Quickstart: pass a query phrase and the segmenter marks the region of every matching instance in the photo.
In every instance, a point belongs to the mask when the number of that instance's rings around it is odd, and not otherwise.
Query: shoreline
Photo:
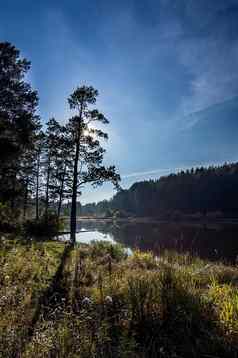
[[[192,218],[176,219],[178,220],[168,219],[159,219],[147,217],[139,217],[117,218],[118,219],[113,218],[89,217],[77,217],[77,222],[84,222],[107,223],[119,223],[142,224],[172,224],[189,225],[193,225],[197,224],[200,225],[213,224],[234,225],[238,225],[238,218],[206,218],[202,219]],[[66,221],[70,221],[70,217],[60,217]]]

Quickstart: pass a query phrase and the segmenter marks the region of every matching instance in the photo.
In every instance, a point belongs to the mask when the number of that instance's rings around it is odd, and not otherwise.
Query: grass
[[[67,252],[61,271],[50,290],[46,290],[51,284],[59,267],[63,252],[64,244],[49,242],[26,245],[18,242],[6,242],[1,246],[0,303],[1,315],[0,326],[1,332],[0,351],[3,357],[77,357],[81,358],[96,357],[172,357],[176,358],[183,357],[238,357],[238,267],[216,263],[211,263],[186,255],[168,252],[156,259],[151,252],[143,253],[136,250],[132,256],[127,257],[122,246],[99,242],[88,245],[81,245]],[[39,304],[39,295],[47,296]],[[38,307],[37,320],[32,319]]]
[[[60,262],[60,258],[64,248],[61,244],[49,242],[43,243],[34,243],[22,244],[21,241],[0,241],[0,318],[0,351],[3,357],[13,357],[16,352],[19,352],[27,337],[28,331],[38,305],[39,298],[41,294],[48,286]]]

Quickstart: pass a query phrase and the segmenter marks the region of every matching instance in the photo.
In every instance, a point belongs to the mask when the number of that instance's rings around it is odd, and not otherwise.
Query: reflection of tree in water
[[[189,224],[165,223],[161,224],[141,223],[94,222],[84,222],[82,226],[88,230],[97,230],[102,233],[112,235],[115,241],[119,242],[128,247],[134,248],[138,248],[142,250],[151,250],[158,255],[165,250],[175,250],[179,252],[190,252],[191,254],[200,256],[201,258],[213,260],[224,260],[234,263],[238,254],[238,225],[213,225]]]

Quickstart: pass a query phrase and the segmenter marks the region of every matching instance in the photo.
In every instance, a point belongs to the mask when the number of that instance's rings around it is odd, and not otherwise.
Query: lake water
[[[106,241],[111,243],[115,243],[113,236],[108,233],[104,233],[100,231],[95,228],[88,231],[83,227],[77,229],[76,237],[76,241],[81,243],[85,243],[87,244],[91,242],[92,241]],[[68,240],[70,236],[69,234],[66,234],[62,236],[63,240]]]
[[[188,252],[199,257],[212,260],[223,260],[231,263],[235,263],[238,256],[238,224],[193,224],[189,223],[185,224],[175,223],[116,223],[100,222],[92,221],[81,221],[77,223],[77,242],[88,243],[93,240],[104,240],[113,243],[117,242],[122,244],[126,247],[132,249],[138,248],[143,251],[152,250],[157,256],[165,250],[175,250],[181,253]],[[65,240],[69,237],[65,235]]]

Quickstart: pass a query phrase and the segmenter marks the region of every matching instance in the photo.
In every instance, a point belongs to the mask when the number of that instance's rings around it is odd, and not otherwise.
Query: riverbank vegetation
[[[0,300],[1,319],[0,324],[0,349],[3,358],[16,356],[27,357],[142,357],[237,357],[238,347],[238,267],[204,261],[186,254],[182,255],[166,252],[160,257],[155,257],[152,253],[135,251],[132,256],[128,256],[122,246],[99,242],[73,248],[61,242],[48,242],[40,243],[5,240],[1,241],[0,256],[2,270],[0,276],[1,283]]]

